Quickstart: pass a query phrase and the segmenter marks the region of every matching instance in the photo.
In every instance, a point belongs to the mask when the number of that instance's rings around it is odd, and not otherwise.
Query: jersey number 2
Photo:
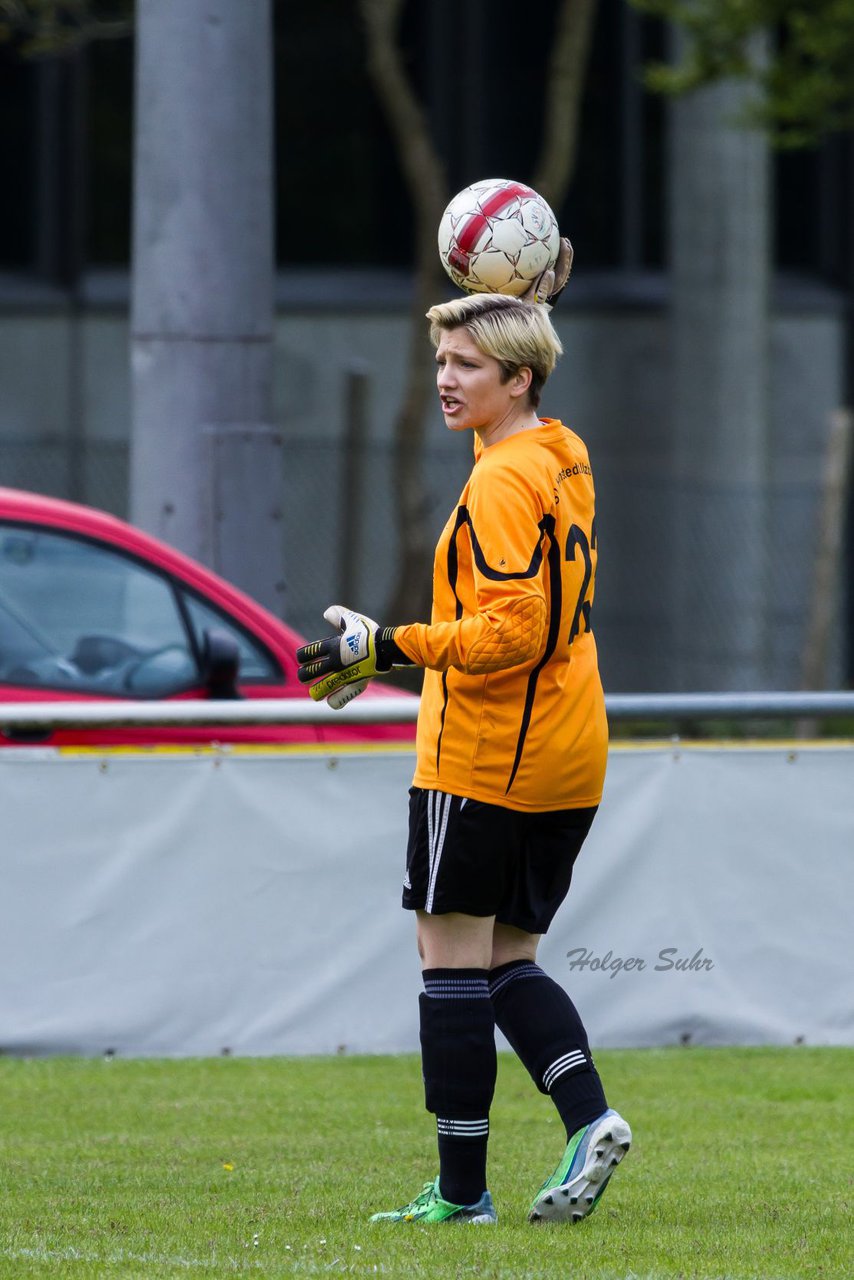
[[[571,645],[581,630],[582,621],[586,632],[590,629],[591,602],[586,599],[587,594],[593,574],[593,567],[591,553],[591,543],[582,529],[574,523],[570,528],[565,549],[565,560],[576,561],[576,547],[580,550],[584,564],[584,572],[574,611],[567,644]],[[592,547],[596,547],[595,521],[591,531]]]

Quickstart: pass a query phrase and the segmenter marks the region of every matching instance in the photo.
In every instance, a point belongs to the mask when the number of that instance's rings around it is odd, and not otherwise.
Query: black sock
[[[440,1167],[439,1180],[441,1196],[453,1204],[476,1204],[486,1188],[486,1161],[488,1137],[488,1117],[495,1086],[496,1064],[493,1014],[488,985],[488,971],[475,969],[433,969],[423,971],[425,991],[419,998],[422,1056],[426,1108],[436,1115]]]
[[[535,963],[518,960],[497,967],[490,974],[489,987],[496,1023],[528,1071],[540,1091],[550,1096],[565,1126],[568,1140],[575,1131],[595,1119],[608,1108],[601,1082],[592,1060],[586,1033],[577,1010],[567,993]]]

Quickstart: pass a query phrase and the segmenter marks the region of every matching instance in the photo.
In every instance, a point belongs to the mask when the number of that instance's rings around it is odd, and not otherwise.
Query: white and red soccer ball
[[[544,199],[533,189],[521,183],[503,179],[486,179],[468,186],[451,200],[441,219],[438,237],[440,259],[451,280],[466,292],[494,292],[520,296],[546,270],[555,265],[560,245],[560,236],[555,215]]]

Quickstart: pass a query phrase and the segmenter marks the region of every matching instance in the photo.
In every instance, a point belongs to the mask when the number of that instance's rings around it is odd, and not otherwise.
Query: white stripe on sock
[[[583,1052],[576,1050],[558,1059],[549,1066],[543,1074],[543,1084],[546,1090],[550,1090],[552,1085],[562,1074],[581,1066],[587,1066],[587,1059]]]
[[[488,1118],[468,1121],[437,1118],[437,1131],[441,1136],[460,1137],[477,1137],[488,1136],[489,1126]]]

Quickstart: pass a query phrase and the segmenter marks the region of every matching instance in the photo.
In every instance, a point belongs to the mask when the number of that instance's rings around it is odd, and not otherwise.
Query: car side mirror
[[[206,629],[203,634],[202,661],[202,673],[205,685],[211,699],[236,699],[240,697],[237,685],[239,669],[239,651],[236,641],[225,631],[214,629]]]

